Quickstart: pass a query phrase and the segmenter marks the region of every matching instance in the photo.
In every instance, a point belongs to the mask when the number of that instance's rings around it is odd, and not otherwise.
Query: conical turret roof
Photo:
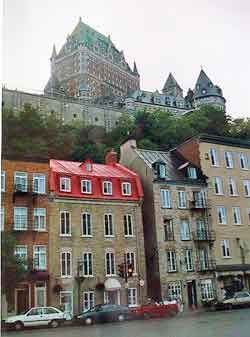
[[[201,69],[195,86],[194,93],[195,98],[207,96],[223,96],[222,93],[221,89],[218,86],[214,85],[210,78],[207,75],[203,69]]]
[[[170,72],[162,90],[162,92],[168,95],[178,96],[178,95],[182,96],[182,95],[183,90],[182,89],[175,79],[171,72]]]

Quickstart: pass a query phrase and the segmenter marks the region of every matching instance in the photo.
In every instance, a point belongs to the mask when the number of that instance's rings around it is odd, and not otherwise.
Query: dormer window
[[[85,180],[81,180],[81,191],[82,193],[86,193],[88,194],[92,193],[92,184],[91,180],[83,179]]]
[[[132,194],[131,183],[127,182],[123,182],[125,183],[122,183],[122,195],[128,196]]]
[[[158,162],[153,163],[152,167],[153,167],[158,177],[158,178],[163,179],[167,178],[166,177],[166,166],[165,162],[161,161],[156,161]]]
[[[206,95],[205,94],[207,93],[206,89],[202,89],[202,94]]]
[[[188,171],[187,169],[188,174],[188,178],[193,179],[197,179],[197,172],[196,168],[192,167],[188,167]]]
[[[112,182],[108,181],[104,181],[103,184],[103,194],[106,195],[112,195]]]
[[[67,192],[71,192],[71,178],[67,177],[60,177],[60,191]]]

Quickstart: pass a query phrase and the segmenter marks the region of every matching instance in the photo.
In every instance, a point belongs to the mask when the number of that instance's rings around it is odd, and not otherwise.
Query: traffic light
[[[125,276],[124,263],[122,263],[118,265],[118,275],[122,278],[126,277]]]
[[[128,277],[132,277],[133,275],[134,269],[133,264],[129,264],[127,269],[127,273]]]

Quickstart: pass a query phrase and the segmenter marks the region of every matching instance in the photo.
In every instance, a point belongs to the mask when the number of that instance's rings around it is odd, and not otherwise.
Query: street
[[[30,336],[39,337],[47,336],[60,337],[68,336],[73,337],[159,337],[234,337],[250,337],[250,309],[242,309],[240,310],[224,311],[216,312],[194,313],[188,313],[180,314],[174,318],[158,319],[153,319],[141,321],[133,321],[118,323],[109,323],[101,325],[88,326],[60,327],[56,329],[48,328],[25,330],[20,332],[10,331],[1,335],[7,337],[26,337]]]

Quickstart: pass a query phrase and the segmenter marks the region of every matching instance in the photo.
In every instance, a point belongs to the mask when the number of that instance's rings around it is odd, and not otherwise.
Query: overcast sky
[[[181,0],[123,0],[4,0],[4,16],[3,31],[4,39],[3,70],[3,82],[7,87],[27,90],[36,92],[42,91],[49,77],[50,69],[49,60],[54,42],[58,51],[67,37],[73,30],[81,16],[83,21],[105,35],[110,34],[113,42],[119,50],[123,50],[126,58],[130,65],[135,59],[141,76],[141,88],[147,90],[161,90],[168,73],[172,72],[178,82],[185,92],[189,87],[194,88],[197,77],[202,66],[213,82],[221,87],[227,102],[227,112],[235,117],[250,117],[250,0],[193,0],[189,1]]]

